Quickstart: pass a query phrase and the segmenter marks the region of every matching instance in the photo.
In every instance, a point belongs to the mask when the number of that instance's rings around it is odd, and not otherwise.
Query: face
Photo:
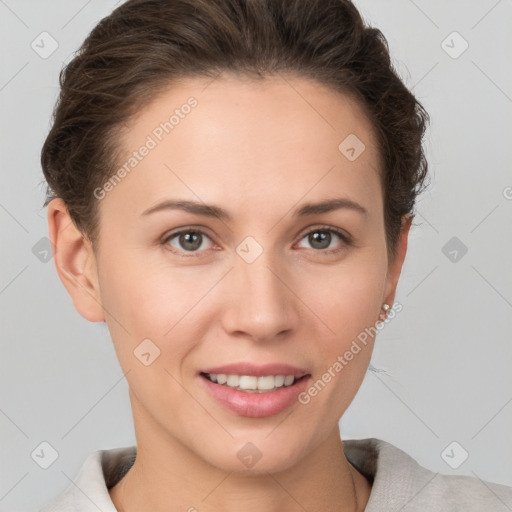
[[[392,303],[404,253],[391,263],[387,258],[378,152],[372,127],[357,102],[308,80],[297,78],[267,78],[263,83],[226,75],[214,81],[191,79],[162,93],[134,119],[120,137],[121,154],[118,179],[98,190],[101,224],[97,253],[87,252],[83,285],[89,293],[78,293],[76,284],[66,284],[80,313],[90,320],[107,322],[122,370],[127,375],[138,443],[150,446],[178,445],[208,464],[230,471],[248,471],[244,456],[262,456],[252,471],[278,471],[292,466],[319,447],[337,428],[338,421],[356,394],[367,369],[374,341],[371,336],[346,358],[359,334],[377,323],[382,302]]]

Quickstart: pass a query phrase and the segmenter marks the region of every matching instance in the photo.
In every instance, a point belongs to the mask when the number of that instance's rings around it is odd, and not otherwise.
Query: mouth
[[[261,418],[276,415],[286,410],[296,404],[298,395],[306,388],[311,377],[310,371],[285,364],[269,364],[257,366],[251,363],[233,363],[233,364],[204,369],[198,373],[198,377],[203,384],[203,388],[207,395],[224,408],[239,416]]]
[[[201,372],[200,375],[211,382],[237,390],[248,393],[263,393],[274,392],[282,388],[286,388],[294,385],[299,381],[306,378],[309,374],[305,374],[299,377],[297,377],[291,374],[287,375],[264,375],[260,376],[252,375],[224,374],[219,372],[218,374]]]

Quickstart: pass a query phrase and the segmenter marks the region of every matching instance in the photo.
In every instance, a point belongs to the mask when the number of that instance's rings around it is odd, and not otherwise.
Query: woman
[[[95,27],[61,77],[61,92],[52,129],[42,149],[42,165],[48,184],[48,220],[58,273],[80,315],[93,322],[106,322],[128,385],[138,446],[91,453],[73,485],[42,510],[197,511],[235,510],[268,511],[496,510],[512,503],[512,489],[469,477],[440,475],[427,470],[395,446],[377,439],[341,441],[337,423],[357,393],[368,367],[377,331],[400,307],[395,297],[416,201],[428,174],[421,141],[429,116],[393,71],[384,37],[378,30],[366,26],[349,0],[128,0]]]

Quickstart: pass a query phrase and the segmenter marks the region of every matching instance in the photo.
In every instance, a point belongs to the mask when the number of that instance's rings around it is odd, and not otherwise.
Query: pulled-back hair
[[[394,257],[403,215],[408,214],[412,217],[416,196],[422,191],[427,173],[427,164],[421,144],[429,115],[399,78],[391,63],[386,39],[378,29],[366,26],[355,6],[349,0],[129,0],[100,21],[88,36],[74,57],[60,73],[61,92],[54,111],[52,128],[42,148],[41,163],[48,186],[45,207],[55,196],[63,199],[76,226],[94,245],[99,234],[98,201],[93,192],[116,172],[120,128],[159,93],[182,78],[215,77],[225,70],[261,79],[280,72],[307,78],[358,100],[372,124],[377,141],[382,168],[380,172],[384,203],[384,217],[388,255]]]

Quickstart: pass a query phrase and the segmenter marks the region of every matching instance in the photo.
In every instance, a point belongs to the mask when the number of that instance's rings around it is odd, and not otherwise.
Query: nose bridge
[[[225,316],[225,328],[232,332],[242,332],[255,339],[261,340],[270,339],[282,332],[295,328],[297,316],[292,294],[285,285],[286,277],[281,275],[270,250],[263,250],[257,258],[250,263],[243,256],[237,257],[232,275],[234,292],[231,296],[228,310]]]

